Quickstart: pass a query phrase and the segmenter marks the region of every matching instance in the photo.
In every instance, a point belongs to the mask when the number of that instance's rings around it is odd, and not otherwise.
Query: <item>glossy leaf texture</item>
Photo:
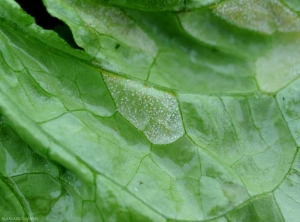
[[[71,29],[76,42],[84,51],[72,49],[53,32],[44,30],[12,0],[2,0],[0,10],[0,111],[1,115],[0,136],[1,197],[0,216],[38,218],[42,221],[242,221],[297,221],[300,208],[300,157],[298,150],[300,143],[300,83],[299,4],[292,0],[276,1],[253,0],[249,1],[149,1],[43,0],[48,12],[65,22]]]

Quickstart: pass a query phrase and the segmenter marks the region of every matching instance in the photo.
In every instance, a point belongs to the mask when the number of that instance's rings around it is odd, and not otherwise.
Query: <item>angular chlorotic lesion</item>
[[[225,1],[215,7],[214,12],[219,16],[231,23],[237,26],[258,32],[266,34],[272,34],[276,32],[281,32],[285,33],[290,32],[298,32],[300,29],[300,19],[298,15],[294,12],[285,6],[281,1],[277,0],[235,0],[231,1]]]
[[[116,104],[118,112],[122,115],[138,129],[142,131],[149,141],[155,144],[168,144],[175,141],[185,134],[178,105],[176,98],[171,94],[142,84],[128,79],[108,74],[104,74],[104,78],[110,92]]]

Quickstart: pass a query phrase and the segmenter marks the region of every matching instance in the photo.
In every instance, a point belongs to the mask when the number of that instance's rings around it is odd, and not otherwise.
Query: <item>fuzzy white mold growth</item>
[[[226,1],[220,4],[216,7],[214,11],[217,15],[230,22],[238,26],[263,33],[267,34],[271,34],[277,31],[282,32],[291,32],[300,31],[300,20],[298,15],[294,12],[289,9],[278,0],[234,0],[230,1]]]
[[[173,142],[182,136],[184,132],[182,121],[177,102],[174,96],[167,92],[161,91],[127,79],[111,75],[104,74],[104,78],[115,102],[119,113],[121,114],[138,129],[142,131],[152,144],[168,144]]]

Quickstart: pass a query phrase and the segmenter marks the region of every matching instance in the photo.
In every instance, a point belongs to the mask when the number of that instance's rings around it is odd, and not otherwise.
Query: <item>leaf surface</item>
[[[299,184],[299,160],[298,147],[300,143],[299,68],[298,13],[291,9],[292,0],[288,3],[289,7],[278,1],[250,1],[244,4],[234,1],[187,1],[183,7],[180,1],[153,2],[109,1],[72,1],[44,0],[48,11],[68,24],[78,45],[83,48],[84,52],[72,49],[53,32],[42,29],[11,0],[4,0],[0,9],[0,112],[3,117],[0,127],[1,177],[0,183],[2,195],[0,212],[6,212],[7,217],[14,216],[38,217],[46,221],[287,221],[297,221],[300,207]],[[249,16],[257,18],[250,22]],[[29,187],[35,187],[34,193]]]

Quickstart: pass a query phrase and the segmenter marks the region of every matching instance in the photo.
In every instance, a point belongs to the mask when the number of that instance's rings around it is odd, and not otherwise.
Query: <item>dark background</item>
[[[58,35],[62,38],[72,47],[77,49],[81,49],[75,42],[72,34],[70,29],[69,28],[65,23],[60,20],[56,18],[51,16],[47,11],[42,1],[43,0],[15,0],[23,9],[25,12],[35,18],[36,24],[42,27],[42,28],[55,31]]]

